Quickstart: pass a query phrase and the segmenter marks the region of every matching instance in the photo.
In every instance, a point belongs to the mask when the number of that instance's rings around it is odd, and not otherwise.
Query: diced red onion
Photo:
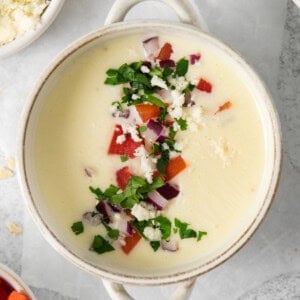
[[[169,137],[161,135],[156,139],[158,140],[155,140],[161,144],[164,143],[165,139]]]
[[[94,171],[90,168],[87,167],[85,168],[84,169],[85,174],[89,177],[92,177],[94,175]]]
[[[185,93],[184,101],[183,106],[186,107],[190,107],[196,104],[195,103],[195,102],[191,100],[191,94],[189,91]]]
[[[143,61],[142,64],[143,65],[149,68],[150,70],[152,67],[152,63],[149,61]]]
[[[192,65],[199,61],[201,56],[200,53],[195,53],[197,54],[191,54],[190,57],[190,62]]]
[[[157,136],[159,136],[163,129],[163,127],[160,123],[155,121],[151,119],[150,119],[148,123],[147,122],[147,127],[151,130],[155,132]]]
[[[157,210],[161,210],[168,204],[168,200],[167,200],[163,197],[155,190],[148,193],[147,201],[148,200]]]
[[[103,219],[104,222],[109,223],[111,222],[112,211],[110,207],[106,201],[100,200],[96,206],[96,210],[102,215]]]
[[[147,57],[151,59],[153,59],[155,55],[159,48],[159,38],[156,36],[143,41],[143,46]]]
[[[179,194],[179,190],[178,190],[177,186],[166,183],[166,184],[162,186],[156,190],[161,196],[168,200],[175,198]]]
[[[108,203],[108,204],[110,207],[114,212],[119,212],[117,213],[121,212],[121,208],[118,206],[117,205]]]
[[[168,67],[173,68],[175,67],[175,63],[174,60],[169,59],[167,60],[163,60],[159,62],[161,68],[163,68],[167,66]]]
[[[92,226],[97,226],[101,224],[101,217],[97,212],[96,214],[93,212],[88,212],[84,213],[82,217],[83,219],[83,221]]]
[[[124,235],[129,236],[127,235],[132,235],[133,231],[133,229],[129,221],[127,220],[129,219],[123,218],[119,223],[118,228],[123,235],[124,237]]]
[[[161,240],[160,242],[162,249],[167,251],[174,252],[178,250],[178,245],[176,241],[172,240],[169,241],[165,240]]]
[[[130,222],[127,221],[127,233],[128,235],[132,235],[133,233],[133,229],[130,223]]]
[[[170,101],[172,98],[171,93],[170,91],[165,89],[162,89],[155,92],[160,96],[160,97],[163,101],[167,102],[171,102]]]
[[[130,115],[130,110],[128,109],[126,109],[122,111],[117,111],[112,114],[113,117],[116,117],[128,119]]]

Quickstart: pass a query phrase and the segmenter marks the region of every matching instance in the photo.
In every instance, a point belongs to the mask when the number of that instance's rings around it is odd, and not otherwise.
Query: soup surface
[[[92,47],[71,61],[67,63],[58,80],[54,81],[46,96],[36,128],[34,147],[35,171],[43,201],[39,208],[41,213],[47,220],[51,229],[61,242],[77,254],[96,265],[106,268],[129,269],[134,273],[153,274],[199,260],[204,262],[225,250],[249,225],[250,212],[257,204],[256,197],[260,188],[264,167],[264,139],[261,121],[255,102],[246,82],[236,71],[235,66],[216,49],[205,42],[184,36],[158,34],[160,48],[167,42],[171,44],[173,51],[171,57],[175,62],[184,57],[189,61],[188,71],[185,76],[187,81],[197,86],[201,78],[211,85],[211,90],[195,88],[192,93],[193,104],[183,109],[183,116],[187,123],[187,130],[178,130],[176,141],[187,167],[169,181],[178,187],[179,195],[169,202],[163,210],[162,214],[171,220],[177,218],[186,223],[194,230],[208,232],[198,241],[194,238],[181,239],[178,234],[171,234],[178,247],[174,252],[159,249],[154,252],[148,241],[142,239],[128,255],[120,250],[118,243],[114,242],[115,251],[99,254],[89,249],[95,235],[100,234],[105,236],[106,232],[103,226],[84,226],[83,234],[75,235],[71,229],[73,223],[82,219],[83,213],[94,210],[97,201],[88,186],[106,188],[111,184],[116,185],[116,171],[127,165],[133,173],[143,177],[139,157],[122,162],[119,155],[108,154],[108,149],[117,121],[112,115],[112,102],[121,99],[123,92],[123,85],[104,85],[107,70],[111,68],[119,68],[121,64],[147,60],[142,41],[157,34],[151,34],[134,34],[105,41]],[[191,54],[201,54],[193,63],[191,63]],[[87,175],[86,170],[92,173]]]

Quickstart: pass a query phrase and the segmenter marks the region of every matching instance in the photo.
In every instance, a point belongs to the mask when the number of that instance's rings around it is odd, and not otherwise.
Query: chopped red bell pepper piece
[[[150,104],[139,104],[135,105],[136,109],[139,114],[141,118],[144,123],[153,118],[157,118],[160,114],[160,110],[158,106]]]
[[[212,85],[211,83],[207,81],[202,78],[201,77],[197,85],[197,89],[203,91],[208,92],[206,93],[211,93],[212,89]]]
[[[125,189],[127,185],[129,180],[132,176],[132,175],[129,170],[129,168],[130,167],[126,166],[120,169],[116,172],[116,179],[118,187],[122,189],[123,190]]]
[[[123,135],[123,131],[121,126],[119,125],[115,125],[115,127],[113,135],[108,151],[109,154],[127,155],[128,157],[133,158],[135,157],[134,153],[137,148],[141,146],[142,142],[136,142],[132,139],[130,135],[126,134],[125,136],[125,140],[120,144],[117,143],[117,138],[122,135]]]
[[[137,244],[140,241],[141,237],[139,233],[135,231],[132,235],[125,237],[125,245],[121,247],[124,252],[124,253],[129,254],[132,250]]]
[[[230,101],[228,101],[226,102],[220,106],[219,107],[218,109],[215,113],[215,114],[224,110],[226,110],[232,107],[232,102]]]
[[[161,49],[157,57],[155,58],[160,60],[162,61],[167,60],[168,60],[173,52],[172,45],[169,43],[165,43]]]
[[[166,168],[166,181],[169,181],[186,168],[186,163],[183,158],[180,155],[176,157],[171,159],[170,160]]]

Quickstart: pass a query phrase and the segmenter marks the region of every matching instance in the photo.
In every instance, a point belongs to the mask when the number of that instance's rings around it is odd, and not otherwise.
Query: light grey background
[[[198,278],[191,299],[300,299],[300,175],[300,11],[291,1],[281,0],[225,0],[194,0],[211,33],[239,51],[254,67],[270,89],[280,116],[282,126],[284,147],[283,170],[278,192],[273,205],[266,219],[249,243],[229,261],[216,269]],[[47,244],[31,220],[24,206],[16,177],[0,181],[0,261],[18,272],[31,287],[39,299],[90,300],[109,299],[100,280],[78,269],[62,258]],[[26,97],[41,72],[61,50],[76,39],[102,26],[113,1],[101,0],[67,0],[61,13],[46,33],[29,47],[12,57],[0,60],[0,166],[5,166],[5,157],[15,155],[15,142],[20,114]],[[176,16],[164,5],[152,2],[140,5],[131,11],[128,18],[158,18],[176,20]],[[138,299],[161,299],[169,294],[173,287],[153,288],[128,287],[131,293]],[[12,236],[7,229],[6,224],[11,221],[23,227],[24,233],[16,237]]]

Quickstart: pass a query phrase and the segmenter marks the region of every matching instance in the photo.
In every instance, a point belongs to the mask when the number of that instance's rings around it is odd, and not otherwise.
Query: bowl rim
[[[0,59],[7,57],[14,54],[19,51],[28,46],[37,39],[45,32],[55,19],[59,13],[63,6],[65,0],[51,0],[42,15],[40,20],[36,26],[36,28],[25,33],[17,37],[12,41],[0,46]]]
[[[281,133],[278,115],[276,111],[272,98],[261,79],[253,69],[240,54],[213,36],[202,31],[198,28],[194,26],[175,22],[151,20],[144,20],[141,22],[138,20],[117,23],[103,27],[79,39],[66,48],[53,60],[40,77],[28,98],[22,114],[20,128],[17,143],[17,158],[18,178],[27,207],[32,217],[45,238],[57,252],[80,268],[88,272],[106,279],[126,284],[147,285],[159,285],[170,284],[179,282],[194,278],[211,270],[228,260],[233,255],[241,249],[253,235],[265,217],[274,199],[275,193],[278,185],[282,162],[282,150]],[[255,218],[251,219],[250,225],[238,236],[241,236],[219,255],[207,262],[194,268],[169,275],[153,276],[147,276],[143,275],[139,276],[122,274],[103,269],[96,265],[86,261],[62,244],[50,229],[46,223],[42,218],[34,202],[30,189],[29,183],[27,179],[25,163],[25,147],[27,131],[27,127],[33,107],[44,85],[58,66],[70,57],[78,50],[101,37],[115,31],[123,31],[128,33],[129,30],[136,29],[142,26],[153,27],[161,30],[165,28],[169,29],[190,31],[201,36],[223,50],[243,66],[243,67],[265,100],[264,104],[268,112],[273,130],[272,133],[274,144],[274,156],[272,173],[266,196],[257,210]]]
[[[30,300],[34,300],[36,299],[32,292],[25,282],[21,279],[19,275],[15,273],[12,269],[9,268],[5,265],[1,263],[0,264],[0,278],[2,278],[6,281],[18,292],[24,292],[32,299]]]

